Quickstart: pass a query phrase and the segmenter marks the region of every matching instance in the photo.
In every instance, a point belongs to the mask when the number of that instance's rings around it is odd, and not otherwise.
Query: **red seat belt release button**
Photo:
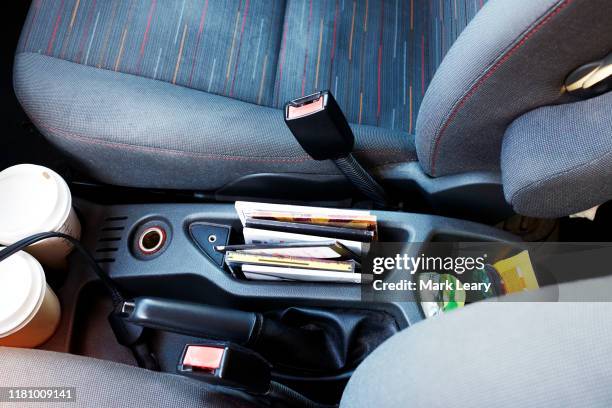
[[[246,391],[257,394],[264,394],[269,391],[271,382],[271,365],[260,355],[246,348],[227,342],[211,342],[207,344],[190,344],[186,345],[177,367],[178,373],[207,383]]]
[[[221,367],[223,357],[225,353],[225,348],[223,347],[202,346],[194,345],[189,345],[184,354],[182,365],[186,368],[190,368],[195,371],[205,371],[213,373]]]

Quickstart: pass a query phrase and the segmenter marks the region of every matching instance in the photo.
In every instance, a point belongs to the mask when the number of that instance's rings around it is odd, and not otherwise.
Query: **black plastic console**
[[[403,328],[423,318],[416,302],[390,303],[361,303],[361,290],[358,285],[344,284],[269,282],[260,282],[237,280],[206,256],[190,237],[189,226],[195,222],[206,222],[233,228],[230,242],[239,243],[242,238],[240,222],[232,204],[169,204],[102,206],[83,201],[76,203],[85,227],[82,241],[96,254],[99,261],[112,277],[127,291],[136,296],[154,296],[179,299],[252,311],[263,311],[294,306],[320,307],[365,308],[385,311],[394,316],[399,326]],[[421,251],[422,244],[442,236],[453,236],[458,240],[497,241],[516,240],[513,236],[491,227],[475,223],[429,215],[407,213],[375,211],[379,221],[380,241],[387,242],[404,243],[406,252]],[[167,227],[169,240],[164,244],[163,253],[148,259],[133,251],[134,234],[145,225],[153,225],[157,222]]]

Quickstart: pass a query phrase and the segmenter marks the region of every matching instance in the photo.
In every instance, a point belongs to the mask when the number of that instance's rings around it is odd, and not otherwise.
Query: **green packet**
[[[445,312],[463,307],[466,301],[466,291],[460,288],[461,282],[455,277],[449,274],[427,273],[420,273],[418,276],[419,281],[425,282],[430,281],[432,289],[421,289],[422,287],[419,283],[419,296],[422,309],[426,317],[431,317],[440,313]]]
[[[423,286],[419,282],[419,296],[422,309],[427,318],[438,314],[463,307],[467,303],[471,303],[495,297],[503,294],[499,277],[496,270],[491,265],[486,265],[485,268],[472,270],[463,274],[458,277],[450,274],[441,274],[430,272],[417,274],[420,282],[431,283]],[[479,290],[472,290],[466,291],[460,288],[464,283],[469,284],[487,284],[485,285],[474,285]]]

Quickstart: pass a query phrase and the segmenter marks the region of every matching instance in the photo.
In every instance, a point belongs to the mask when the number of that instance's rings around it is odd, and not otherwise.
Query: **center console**
[[[193,223],[202,222],[231,228],[230,243],[240,243],[242,226],[232,204],[179,204],[100,206],[82,201],[78,206],[86,223],[83,241],[95,254],[108,273],[128,291],[136,295],[161,296],[236,308],[261,310],[290,306],[372,308],[385,310],[394,316],[401,327],[405,327],[423,318],[415,304],[362,304],[359,285],[293,282],[258,282],[237,280],[221,267],[202,250],[191,237],[188,229]],[[516,240],[514,236],[488,226],[459,220],[428,215],[380,211],[373,211],[379,220],[380,242],[406,243],[406,251],[418,253],[422,245],[433,240],[452,239],[459,241],[501,241]],[[166,239],[161,250],[149,257],[135,252],[133,243],[141,238],[137,235],[148,225],[159,226],[166,231]]]
[[[290,343],[299,349],[296,338],[307,347],[326,343],[327,338],[340,338],[339,345],[323,352],[330,359],[356,365],[374,346],[363,343],[359,330],[368,325],[374,331],[385,334],[377,342],[423,319],[419,304],[415,299],[403,301],[363,301],[361,285],[307,282],[250,281],[237,279],[225,269],[216,257],[205,250],[206,243],[242,244],[242,225],[232,204],[142,204],[107,206],[76,200],[75,207],[83,225],[82,241],[95,256],[97,261],[124,291],[134,297],[144,296],[184,301],[236,310],[266,314],[283,325],[278,331],[279,336],[289,335],[287,327],[296,331]],[[403,252],[419,254],[430,241],[515,241],[516,237],[495,228],[471,222],[423,214],[380,211],[372,211],[378,218],[379,242],[399,243]],[[83,305],[98,294],[96,278],[75,255],[70,258],[70,270],[64,281],[56,284],[64,312],[59,333],[44,346],[48,349],[74,352],[75,344],[72,333],[78,333],[85,318]],[[304,390],[316,383],[330,395],[339,395],[351,373],[331,364],[328,368],[333,375],[316,377],[305,386],[303,378],[292,377],[290,369],[277,373],[296,388]],[[267,348],[267,352],[295,368],[298,363],[308,373],[309,352],[286,350],[280,345]],[[207,226],[211,232],[195,242],[191,229],[193,225]],[[162,355],[161,367],[170,371],[176,370],[174,355],[166,358]],[[185,342],[175,336],[170,342],[179,342],[175,353],[181,351]],[[300,331],[314,327],[334,333]],[[161,334],[162,347],[168,347],[167,337]],[[346,348],[359,347],[358,354]]]

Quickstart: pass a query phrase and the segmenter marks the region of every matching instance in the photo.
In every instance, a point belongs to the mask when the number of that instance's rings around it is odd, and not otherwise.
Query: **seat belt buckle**
[[[186,376],[208,383],[240,390],[256,394],[264,394],[269,391],[271,379],[271,366],[265,359],[258,354],[248,349],[226,342],[213,342],[202,344],[189,344],[185,346],[179,362],[177,370],[179,374]]]
[[[354,135],[341,109],[332,95],[329,91],[322,91],[307,96],[295,99],[285,105],[284,118],[288,127],[303,149],[315,160],[333,160],[348,156],[354,148]]]
[[[284,114],[285,123],[306,153],[315,160],[332,160],[338,168],[357,189],[377,205],[384,208],[387,204],[387,199],[385,191],[368,172],[359,163],[352,154],[354,143],[354,135],[343,112],[331,93],[327,91],[321,91],[314,94],[293,100],[285,105]]]

